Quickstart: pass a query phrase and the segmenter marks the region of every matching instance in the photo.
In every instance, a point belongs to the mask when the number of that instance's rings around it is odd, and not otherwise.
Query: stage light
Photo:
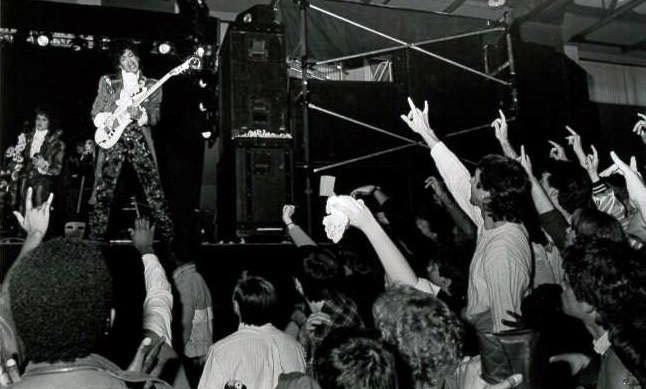
[[[41,47],[45,47],[49,45],[51,41],[52,37],[50,33],[39,33],[36,39],[36,43]]]
[[[212,135],[212,132],[210,131],[205,131],[201,133],[202,137],[205,139],[210,139]]]
[[[200,78],[198,82],[199,87],[202,88],[206,88],[208,84],[204,79]]]
[[[203,57],[204,55],[206,50],[205,50],[204,46],[198,46],[196,49],[195,54],[199,57]]]
[[[167,42],[163,42],[159,44],[157,49],[159,53],[165,55],[171,52],[172,48],[171,44]]]
[[[498,8],[503,6],[506,4],[506,0],[488,0],[488,6],[491,8]]]
[[[103,37],[99,39],[98,46],[100,49],[105,51],[109,50],[110,46],[110,38],[104,37]]]
[[[203,102],[200,102],[198,106],[199,110],[202,112],[206,112],[207,110],[207,109]]]
[[[77,52],[82,50],[83,48],[87,47],[87,42],[83,39],[78,37],[73,39],[72,38],[71,45],[72,50]]]

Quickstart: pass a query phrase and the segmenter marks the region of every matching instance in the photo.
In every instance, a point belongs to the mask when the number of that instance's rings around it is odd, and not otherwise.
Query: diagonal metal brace
[[[437,54],[422,48],[414,44],[409,43],[384,33],[368,27],[344,17],[332,12],[326,10],[314,5],[310,4],[309,7],[324,14],[349,24],[394,42],[411,49],[425,54],[431,57],[449,64],[482,77],[506,86],[511,86],[511,83],[492,76]]]

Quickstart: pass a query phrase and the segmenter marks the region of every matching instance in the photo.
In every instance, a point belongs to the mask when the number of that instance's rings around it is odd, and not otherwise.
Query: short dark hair
[[[530,196],[530,182],[527,174],[519,163],[510,158],[495,154],[490,154],[483,157],[478,163],[477,168],[480,172],[480,182],[482,189],[488,191],[491,195],[484,205],[494,221],[522,222],[523,218],[524,210]]]
[[[114,42],[111,46],[111,57],[115,68],[120,69],[120,58],[126,50],[130,50],[139,60],[141,60],[140,50],[138,45],[133,42],[129,40],[119,40]],[[139,68],[142,69],[141,61],[140,61]]]
[[[41,244],[13,267],[9,283],[10,303],[17,331],[24,343],[28,358],[34,362],[43,362],[72,361],[96,351],[101,340],[110,327],[110,310],[112,306],[112,279],[103,256],[96,246],[84,241],[58,238]]]
[[[603,322],[611,321],[614,316],[625,312],[625,304],[635,296],[643,293],[641,283],[635,280],[635,276],[643,266],[635,256],[635,252],[626,243],[618,242],[603,238],[589,237],[583,236],[576,239],[574,243],[566,249],[564,253],[563,268],[569,284],[578,300],[586,302],[595,307]]]
[[[342,267],[334,254],[329,250],[317,247],[302,248],[304,254],[301,264],[297,269],[296,276],[301,284],[303,292],[308,299],[313,300],[321,300],[329,297],[333,292],[338,291],[342,277]]]
[[[585,170],[576,163],[568,161],[551,161],[546,165],[545,172],[549,174],[548,181],[549,185],[558,190],[558,194],[557,198],[560,205],[565,211],[571,214],[577,209],[583,207],[594,206],[592,202],[592,182]]]
[[[365,331],[344,329],[337,329],[328,334],[316,351],[314,357],[314,368],[317,381],[323,389],[393,389],[397,388],[395,361],[393,354],[387,350],[381,342]]]
[[[572,217],[572,227],[577,236],[582,236],[604,238],[617,242],[626,242],[627,239],[622,227],[618,220],[612,216],[595,208],[587,207],[576,209]]]
[[[263,325],[271,322],[275,315],[278,307],[277,295],[276,290],[273,284],[265,278],[257,276],[241,277],[237,282],[233,291],[233,300],[238,304],[241,322],[251,325]]]
[[[373,313],[376,326],[380,331],[384,341],[397,347],[399,353],[411,369],[415,382],[427,385],[433,386],[454,371],[461,359],[464,330],[460,321],[445,303],[433,296],[406,285],[397,285],[384,292],[373,305]]]

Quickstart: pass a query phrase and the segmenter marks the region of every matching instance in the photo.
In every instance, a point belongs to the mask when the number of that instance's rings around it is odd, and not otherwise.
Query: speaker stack
[[[218,168],[218,234],[221,239],[282,234],[281,212],[283,204],[291,202],[293,190],[292,178],[293,152],[293,142],[287,121],[288,84],[283,26],[275,21],[273,10],[267,6],[256,6],[239,15],[235,22],[230,25],[220,53],[220,89],[219,98],[221,139],[223,148]]]

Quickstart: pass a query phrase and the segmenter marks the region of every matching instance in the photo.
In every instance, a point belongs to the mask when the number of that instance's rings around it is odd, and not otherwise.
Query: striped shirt
[[[284,373],[297,372],[305,373],[305,362],[304,351],[298,342],[292,337],[277,329],[270,324],[260,326],[253,326],[241,325],[237,331],[212,345],[197,389],[223,389],[226,383],[231,380],[241,381],[248,389],[274,389],[277,385],[279,376]]]
[[[470,174],[456,156],[441,142],[431,149],[431,155],[443,180],[456,201],[477,227],[477,238],[475,251],[469,268],[468,299],[466,313],[468,318],[490,310],[493,321],[493,333],[509,329],[500,321],[507,317],[507,310],[520,313],[521,301],[529,288],[531,269],[531,251],[527,232],[523,225],[509,222],[492,229],[485,229],[482,210],[470,202],[471,190]]]

